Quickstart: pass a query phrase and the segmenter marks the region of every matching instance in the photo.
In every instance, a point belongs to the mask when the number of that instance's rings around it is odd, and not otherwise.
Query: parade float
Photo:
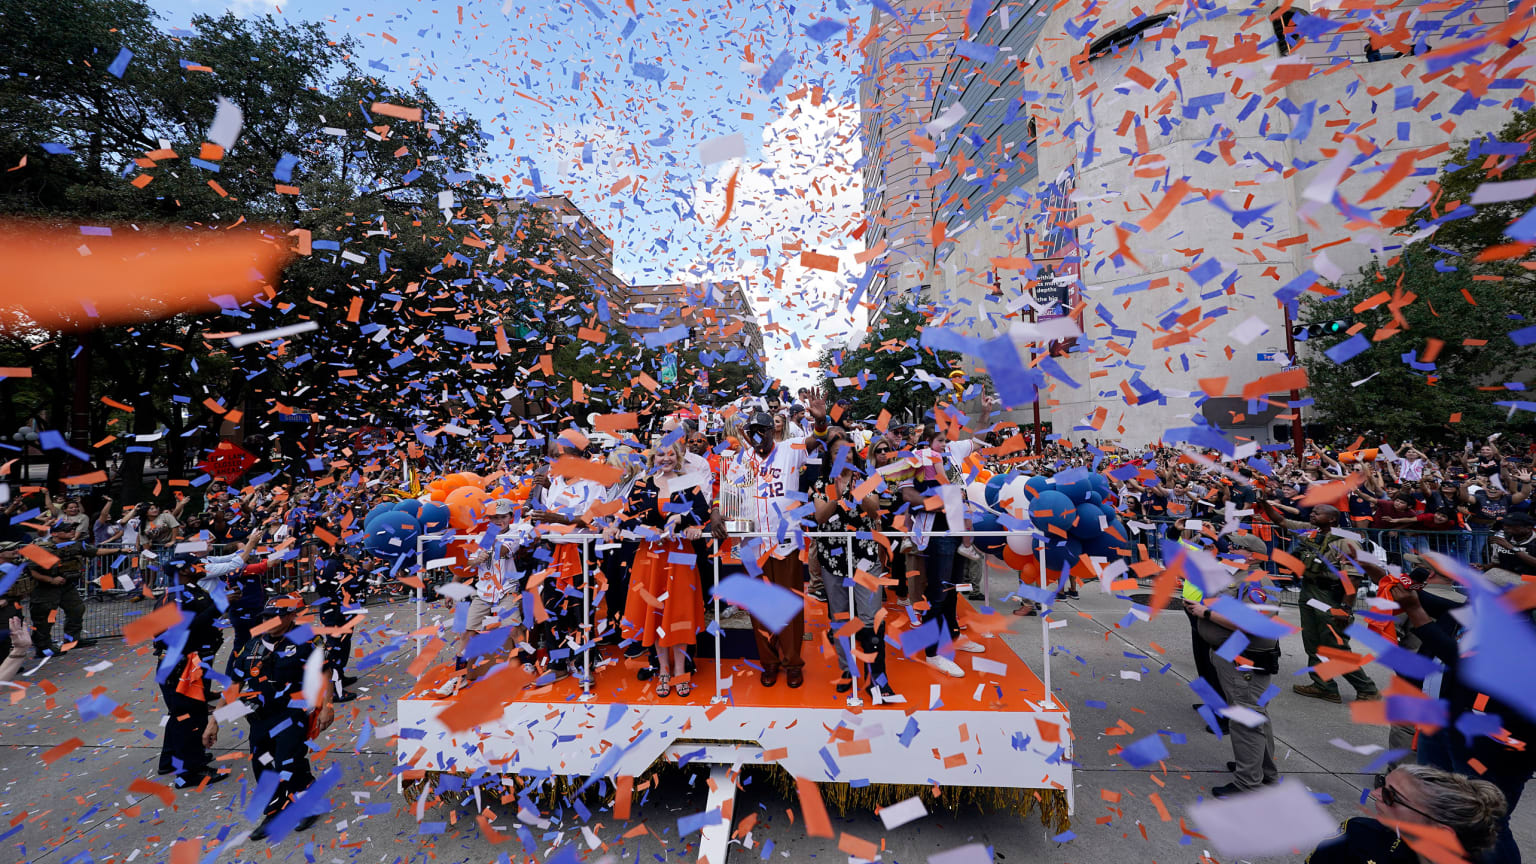
[[[690,696],[662,698],[639,675],[646,662],[592,641],[580,647],[577,675],[545,685],[514,663],[502,663],[486,677],[445,697],[443,685],[456,673],[441,641],[425,641],[413,671],[419,681],[398,704],[397,775],[401,789],[415,802],[443,799],[482,807],[491,801],[518,802],[521,819],[538,818],[539,807],[606,806],[621,820],[666,770],[708,769],[708,803],[698,820],[700,860],[723,864],[732,838],[750,845],[750,834],[734,828],[733,798],[744,783],[764,782],[798,794],[802,808],[875,809],[920,796],[928,809],[976,807],[1038,817],[1051,835],[1066,829],[1073,804],[1071,714],[1051,690],[1051,620],[1040,615],[1038,664],[1032,664],[1001,636],[1026,620],[960,599],[960,623],[987,651],[955,655],[966,677],[939,676],[922,659],[922,648],[904,651],[901,640],[918,626],[914,612],[887,598],[887,678],[899,698],[885,701],[864,685],[839,694],[837,658],[823,637],[806,643],[804,687],[761,686],[751,649],[741,650],[718,594],[707,630],[700,638]],[[976,512],[974,543],[985,551],[987,597],[1018,596],[1049,604],[1068,569],[1099,575],[1104,562],[1126,546],[1124,527],[1103,499],[1107,487],[1100,476],[1082,471],[1078,477],[973,476],[968,492]],[[527,498],[526,485],[482,484],[462,478],[427,487],[424,504],[409,500],[370,515],[362,540],[372,551],[409,557],[409,579],[446,568],[471,579],[457,551],[492,497]],[[431,610],[452,629],[453,607],[418,590],[419,634],[432,630]],[[599,587],[589,587],[583,595],[583,632],[589,633],[604,601]],[[583,567],[592,567],[600,535],[565,533],[562,542],[580,542]],[[808,633],[825,633],[829,627],[824,603],[804,602]],[[840,622],[835,634],[848,638],[848,623]],[[766,536],[745,529],[732,537]],[[718,578],[722,555],[710,562]]]

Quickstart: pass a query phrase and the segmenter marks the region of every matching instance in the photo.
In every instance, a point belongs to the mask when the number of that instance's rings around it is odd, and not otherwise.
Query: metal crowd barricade
[[[539,532],[534,542],[560,541],[581,543],[583,572],[581,637],[582,673],[579,677],[583,701],[594,698],[591,654],[594,644],[592,615],[594,604],[592,570],[588,544],[604,540],[603,534],[572,532]],[[416,639],[418,657],[423,652],[426,639],[424,631],[428,563],[425,559],[426,544],[438,540],[465,539],[463,534],[429,534],[416,537],[417,567],[420,580],[416,588]],[[796,533],[797,539],[813,542],[820,539],[842,539],[845,544],[849,618],[857,615],[856,587],[852,543],[860,532],[809,531]],[[1051,688],[1050,656],[1051,652],[1050,626],[1047,616],[1040,615],[1044,691],[1052,705],[1056,704]],[[715,694],[711,702],[726,702],[722,651],[724,631],[714,634],[714,656]],[[854,685],[846,702],[851,707],[862,705],[861,694],[871,682],[860,682],[855,641],[850,634],[848,652]],[[928,537],[947,536],[967,538],[1029,536],[1039,535],[1021,531],[950,531],[940,535],[929,532]],[[1046,564],[1044,544],[1038,544],[1040,587],[1043,591],[1055,583]],[[760,531],[729,531],[728,540],[764,539],[777,540],[777,533]],[[704,539],[714,544],[713,564],[715,586],[720,584],[721,545],[706,534]],[[983,604],[990,604],[990,566],[982,568]],[[712,599],[714,619],[718,631],[722,610],[722,600],[717,590]],[[917,532],[880,532],[890,539],[918,537]],[[521,544],[527,540],[522,537],[508,537],[497,542]]]

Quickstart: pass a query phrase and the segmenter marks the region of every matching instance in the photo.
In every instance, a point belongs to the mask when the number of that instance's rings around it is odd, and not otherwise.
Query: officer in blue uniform
[[[236,659],[234,680],[252,711],[249,715],[251,756],[259,787],[270,772],[277,772],[278,780],[264,811],[266,817],[250,837],[259,840],[267,838],[272,822],[314,781],[307,744],[311,727],[310,707],[302,701],[305,665],[312,651],[325,650],[308,639],[292,640],[303,600],[298,597],[282,598],[264,610],[265,619],[278,618],[278,625],[250,639]],[[324,730],[334,718],[334,711],[326,701],[313,725]],[[316,812],[297,822],[296,831],[308,830],[320,817]]]
[[[349,550],[345,551],[317,537],[315,541],[316,567],[315,591],[318,596],[314,604],[318,607],[320,623],[327,628],[341,628],[362,611],[352,598],[352,593],[362,580],[355,576],[358,570],[356,555]],[[340,681],[341,687],[336,697],[336,702],[347,702],[356,698],[356,694],[346,689],[356,682],[356,678],[345,673],[351,652],[352,635],[350,631],[341,635],[329,634],[325,635],[326,653],[326,668]]]
[[[212,673],[212,663],[223,643],[223,634],[217,623],[221,613],[214,599],[197,581],[198,573],[190,561],[173,561],[166,565],[167,575],[171,577],[167,600],[177,605],[182,614],[182,621],[158,637],[154,644],[158,661],[156,677],[169,716],[163,734],[158,770],[159,775],[175,774],[178,788],[196,787],[206,781],[210,784],[220,782],[229,776],[214,769],[208,749],[217,741],[218,726],[208,707],[217,696],[202,676]]]

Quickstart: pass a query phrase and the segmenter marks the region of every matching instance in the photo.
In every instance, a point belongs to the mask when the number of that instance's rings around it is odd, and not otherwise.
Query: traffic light
[[[1333,320],[1292,325],[1292,336],[1299,341],[1304,341],[1315,338],[1341,335],[1345,333],[1352,324],[1352,320],[1347,317]]]

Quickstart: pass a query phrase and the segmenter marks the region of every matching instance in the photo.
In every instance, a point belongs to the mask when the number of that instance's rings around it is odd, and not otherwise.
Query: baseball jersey
[[[790,516],[792,511],[805,506],[805,501],[790,496],[798,493],[800,474],[807,461],[806,437],[798,437],[778,442],[766,457],[762,457],[754,450],[749,448],[744,451],[744,463],[754,482],[755,493],[752,502],[755,530],[777,534],[786,520],[794,519],[788,530],[792,532],[799,522],[799,515]],[[775,557],[783,557],[799,547],[790,533],[786,533],[785,539],[775,551]]]

